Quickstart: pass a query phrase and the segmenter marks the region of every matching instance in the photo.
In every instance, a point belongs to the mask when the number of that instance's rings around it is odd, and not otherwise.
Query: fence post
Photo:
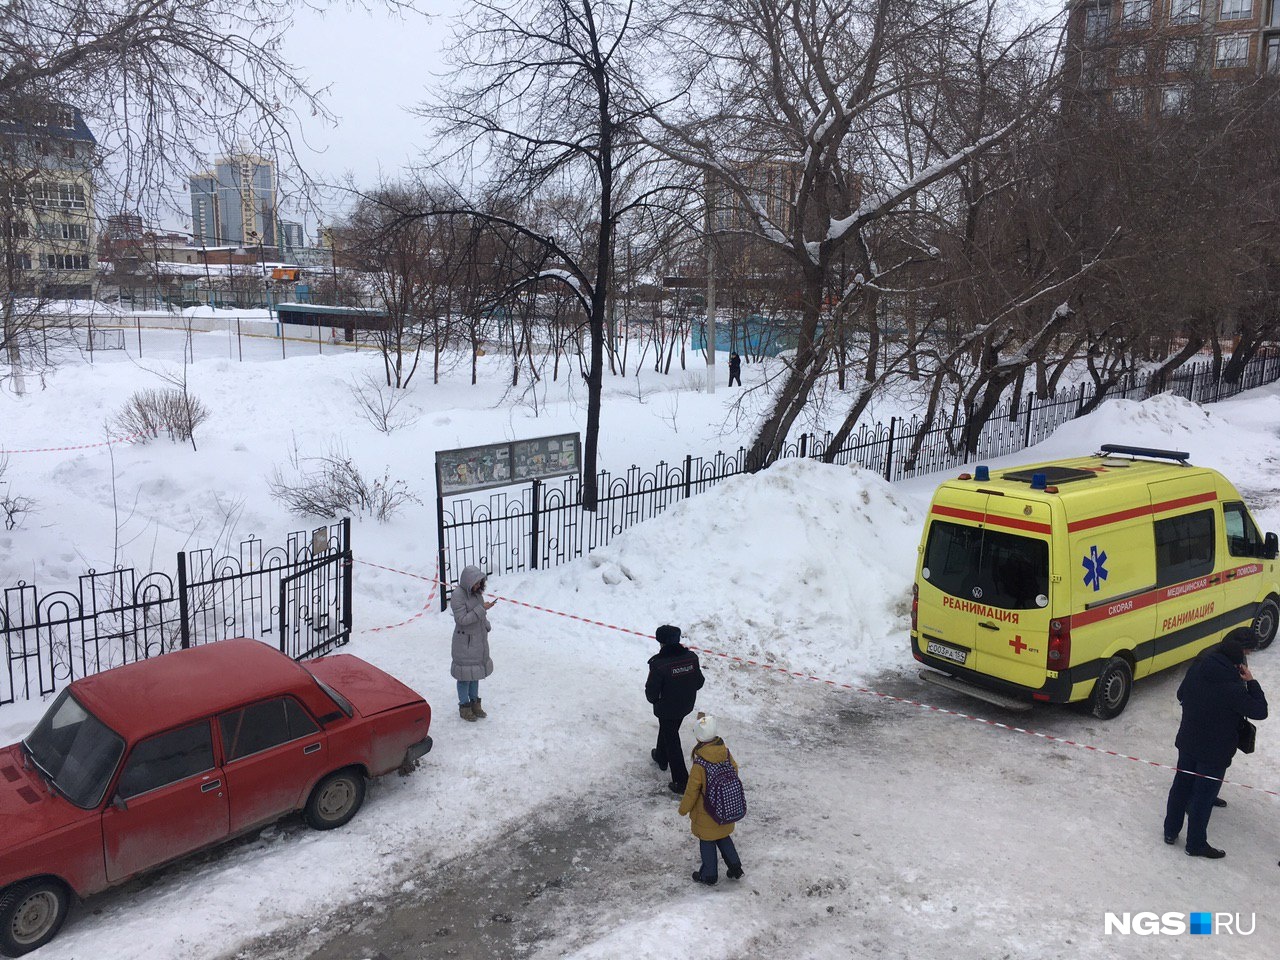
[[[531,506],[530,551],[530,569],[538,570],[539,519],[541,481],[535,478],[532,482],[531,495]]]
[[[1032,421],[1032,416],[1035,394],[1029,391],[1026,398],[1026,408],[1023,449],[1030,447],[1030,440]]]
[[[808,433],[802,433],[799,439],[799,458],[804,460],[807,456],[807,447]]]
[[[342,561],[343,573],[343,597],[344,619],[343,625],[349,642],[353,625],[353,584],[352,580],[353,568],[353,553],[351,541],[351,517],[344,517],[341,524],[344,548]]]
[[[892,482],[892,463],[896,426],[896,417],[891,417],[888,434],[887,451],[885,460],[884,477],[887,482]]]
[[[438,489],[437,498],[438,565],[437,574],[439,580],[440,608],[442,612],[448,610],[448,602],[446,586],[447,580],[444,527],[443,518],[443,497]]]
[[[683,494],[685,499],[689,498],[691,494],[691,465],[692,457],[688,453],[685,458],[684,469],[684,475]]]
[[[190,629],[189,624],[187,572],[186,551],[179,551],[177,557],[178,587],[178,596],[180,623],[180,647],[185,650],[190,648]]]

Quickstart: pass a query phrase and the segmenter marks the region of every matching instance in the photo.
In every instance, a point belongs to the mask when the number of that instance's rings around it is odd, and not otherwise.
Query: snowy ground
[[[1276,796],[1228,785],[1209,834],[1230,855],[1210,864],[1159,842],[1169,771],[709,655],[700,707],[719,714],[747,786],[751,814],[735,834],[748,876],[708,891],[689,882],[697,848],[648,754],[656,728],[641,691],[652,640],[629,633],[674,621],[696,646],[970,713],[976,706],[917,681],[906,637],[911,571],[920,522],[936,476],[891,487],[868,473],[810,463],[784,463],[759,476],[734,479],[629,532],[587,559],[548,571],[490,580],[495,594],[626,628],[610,630],[503,602],[492,612],[495,675],[481,685],[489,720],[466,725],[457,717],[448,665],[449,618],[432,612],[392,631],[369,632],[422,610],[432,585],[365,565],[357,570],[357,635],[348,649],[403,677],[435,705],[435,749],[413,777],[375,783],[362,813],[344,830],[317,835],[291,820],[89,901],[38,958],[211,958],[624,957],[893,957],[914,958],[1273,956],[1280,919],[1271,907],[1280,851]],[[112,510],[112,459],[103,449],[10,456],[8,482],[40,503],[24,529],[0,535],[0,583],[70,584],[84,568],[120,559],[168,567],[174,550],[216,534],[233,502],[237,536],[254,532],[270,541],[309,521],[280,515],[263,478],[295,438],[304,450],[337,438],[373,471],[386,466],[427,493],[434,449],[577,428],[585,399],[549,390],[536,411],[489,385],[472,388],[462,367],[437,388],[424,378],[412,393],[419,423],[386,439],[354,417],[344,383],[378,364],[371,356],[332,352],[287,360],[198,359],[190,371],[194,391],[215,411],[195,452],[163,442],[114,450],[114,487],[129,511]],[[1280,530],[1280,390],[1271,387],[1204,410],[1174,398],[1112,403],[1014,459],[1020,462],[1078,453],[1108,441],[1185,449],[1237,482],[1264,529]],[[606,397],[604,457],[614,467],[738,445],[727,390],[706,398],[691,381],[645,374]],[[131,389],[159,383],[136,360],[98,355],[95,364],[64,367],[41,393],[0,398],[0,447],[11,450],[92,442]],[[1140,683],[1124,716],[1107,724],[1065,708],[1012,717],[983,706],[979,714],[1164,764],[1173,760],[1178,670]],[[1103,936],[1106,910],[1256,913],[1252,937]],[[357,558],[431,574],[433,511],[415,506],[393,525],[358,524]],[[1230,778],[1280,792],[1280,747],[1264,724],[1258,752],[1233,766]],[[42,705],[0,706],[0,743],[23,735]],[[1258,679],[1280,699],[1280,650],[1253,658]]]

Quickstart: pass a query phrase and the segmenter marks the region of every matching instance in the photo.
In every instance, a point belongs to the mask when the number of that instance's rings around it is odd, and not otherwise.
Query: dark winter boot
[[[470,703],[471,710],[476,718],[483,719],[487,717],[487,713],[482,708],[481,703],[481,699],[477,698]]]
[[[656,748],[651,749],[651,757],[658,766],[661,771],[666,771],[668,767],[668,764],[665,757],[661,756]]]
[[[700,871],[694,871],[692,874],[693,881],[702,884],[710,886],[715,885],[717,881],[717,877],[705,878]]]
[[[473,710],[473,703],[467,703],[459,706],[460,717],[465,721],[471,722],[475,722],[477,718]]]
[[[726,872],[726,876],[730,879],[741,879],[744,875],[741,863],[728,866]]]

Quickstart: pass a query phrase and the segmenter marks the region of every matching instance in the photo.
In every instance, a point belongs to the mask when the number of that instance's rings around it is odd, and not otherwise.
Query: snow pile
[[[799,668],[859,676],[901,659],[906,635],[913,568],[921,520],[882,478],[865,470],[806,461],[783,461],[760,474],[737,476],[628,531],[581,561],[547,572],[503,580],[501,591],[530,601],[651,633],[663,621],[681,626],[687,641],[695,646]]]

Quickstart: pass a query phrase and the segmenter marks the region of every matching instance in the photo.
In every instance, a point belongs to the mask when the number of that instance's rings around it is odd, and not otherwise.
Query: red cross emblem
[[[1028,645],[1021,641],[1020,635],[1015,635],[1014,639],[1009,641],[1009,645],[1013,647],[1016,654],[1020,655],[1022,651],[1028,648]]]

